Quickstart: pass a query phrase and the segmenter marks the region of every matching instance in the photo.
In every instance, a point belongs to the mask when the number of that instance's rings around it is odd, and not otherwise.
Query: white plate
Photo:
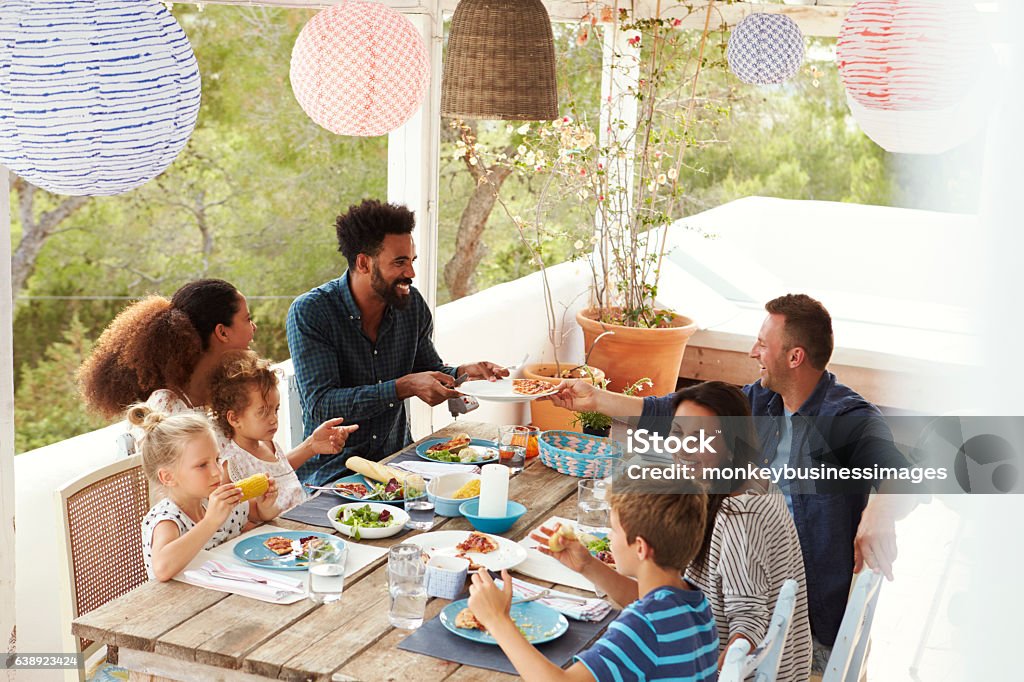
[[[534,395],[524,395],[513,392],[513,379],[505,378],[493,382],[486,380],[480,380],[466,381],[457,388],[459,392],[481,400],[497,402],[527,402],[542,397],[555,394],[554,383],[551,390],[545,393]]]
[[[340,510],[347,509],[356,509],[369,505],[372,511],[379,513],[385,509],[393,515],[395,523],[389,526],[377,528],[359,527],[360,539],[379,539],[392,536],[400,532],[409,520],[409,515],[404,509],[390,505],[379,503],[365,502],[339,505],[332,508],[328,513],[328,519],[337,530],[347,536],[354,537],[354,527],[340,523],[337,519]]]
[[[503,537],[491,534],[486,534],[497,542],[499,546],[498,550],[486,554],[471,552],[464,555],[475,563],[494,571],[513,568],[527,558],[527,553],[525,548]],[[455,556],[460,553],[455,547],[462,542],[470,535],[470,531],[436,531],[418,535],[402,541],[409,543],[417,544],[430,556]]]

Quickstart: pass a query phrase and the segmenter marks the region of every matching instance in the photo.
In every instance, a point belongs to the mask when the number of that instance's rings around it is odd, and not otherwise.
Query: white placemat
[[[243,568],[269,580],[276,579],[299,580],[304,586],[308,577],[306,571],[279,571],[259,568],[238,560],[233,551],[234,546],[245,539],[255,535],[281,533],[288,529],[266,524],[253,529],[211,550],[202,550],[183,572],[177,575],[174,579],[198,586],[241,595],[273,603],[284,604],[294,603],[305,597],[305,591],[296,595],[290,594],[275,598],[258,588],[254,590],[250,585],[240,581],[212,581],[194,573],[206,561],[213,559],[230,568]],[[387,548],[375,547],[347,541],[348,557],[346,563],[346,578],[351,576],[388,553]]]
[[[533,529],[519,544],[527,549],[527,558],[515,567],[515,571],[532,577],[584,590],[595,591],[594,584],[575,571],[566,567],[556,559],[541,553],[536,548],[540,544],[529,536],[537,529]],[[558,523],[574,523],[562,517],[552,516],[540,525],[551,529]]]

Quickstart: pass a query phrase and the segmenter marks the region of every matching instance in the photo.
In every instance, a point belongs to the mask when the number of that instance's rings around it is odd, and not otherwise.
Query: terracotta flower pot
[[[668,327],[659,328],[635,328],[598,322],[596,309],[578,311],[576,318],[584,333],[584,351],[590,351],[590,363],[603,368],[610,382],[608,390],[618,393],[640,378],[650,377],[654,385],[637,395],[665,395],[675,390],[681,363],[687,342],[697,329],[693,319],[677,314]],[[614,331],[613,335],[605,336],[590,350],[595,339],[606,331]]]
[[[531,422],[541,430],[557,430],[580,431],[572,423],[575,415],[572,411],[558,407],[548,400],[535,400],[530,402]],[[561,379],[555,378],[556,368],[555,363],[532,363],[525,366],[523,370],[523,377],[543,381],[554,384],[560,383]],[[602,370],[594,368],[597,376],[585,378],[592,383],[603,379],[605,375]],[[562,363],[563,370],[572,369],[575,365]]]

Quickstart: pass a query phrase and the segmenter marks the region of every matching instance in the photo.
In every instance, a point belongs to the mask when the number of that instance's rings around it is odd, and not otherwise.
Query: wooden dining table
[[[131,680],[303,680],[364,681],[415,680],[419,682],[519,679],[509,675],[397,649],[400,642],[412,632],[390,626],[385,554],[347,579],[340,601],[322,606],[307,599],[288,605],[278,605],[174,581],[145,583],[132,591],[72,621],[73,634],[108,645],[109,658],[130,671]],[[509,499],[525,504],[527,511],[504,536],[516,542],[552,515],[575,518],[577,479],[554,471],[535,458],[528,460],[523,471],[509,481]],[[430,438],[466,433],[473,437],[493,438],[495,427],[475,422],[459,422],[431,434]],[[432,530],[472,530],[467,519],[436,516]],[[290,529],[328,532],[324,528],[278,519],[273,524]],[[425,619],[433,619],[449,601],[435,598],[427,602]],[[398,538],[362,542],[384,548],[413,536],[408,533]],[[571,587],[558,586],[568,593],[585,594]],[[552,584],[529,577],[530,581],[548,588]]]

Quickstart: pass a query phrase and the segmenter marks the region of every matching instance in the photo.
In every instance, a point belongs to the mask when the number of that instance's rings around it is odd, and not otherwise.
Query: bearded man
[[[334,480],[345,470],[344,461],[355,454],[377,462],[412,443],[404,399],[416,397],[433,406],[458,395],[454,388],[455,377],[467,374],[470,379],[496,379],[508,375],[508,370],[486,361],[454,367],[445,365],[434,348],[432,315],[424,299],[412,284],[415,274],[416,249],[412,234],[416,219],[407,207],[367,199],[336,219],[337,246],[349,265],[341,276],[297,297],[287,315],[287,339],[297,382],[306,434],[328,419],[343,416],[346,424],[359,424],[340,454],[315,456],[300,467],[296,474],[306,483],[320,486]]]

